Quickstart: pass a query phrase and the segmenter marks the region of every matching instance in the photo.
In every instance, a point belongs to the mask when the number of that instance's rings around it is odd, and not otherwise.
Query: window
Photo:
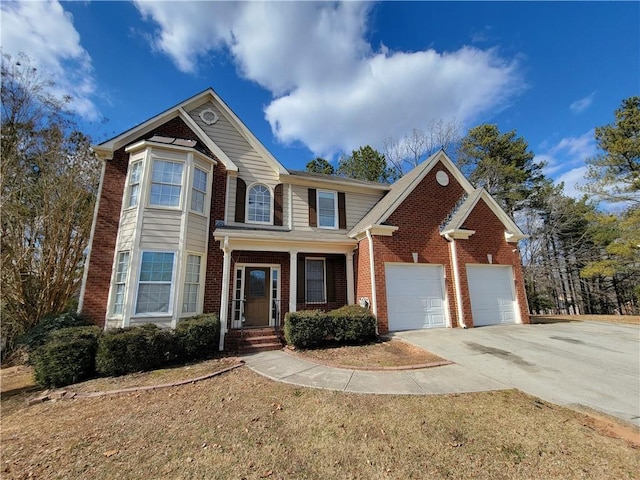
[[[159,206],[171,206],[176,207],[180,205],[180,200],[182,181],[183,163],[160,160],[153,161],[152,181],[151,186],[150,205]]]
[[[129,179],[129,193],[127,203],[127,207],[134,207],[138,205],[141,185],[142,167],[142,162],[139,161],[132,164]]]
[[[204,171],[196,167],[194,170],[194,174],[191,201],[191,210],[200,213],[204,213],[204,209],[207,186],[207,172]]]
[[[318,207],[318,227],[323,228],[337,228],[337,197],[336,192],[322,191],[318,191],[318,199],[317,203]]]
[[[195,255],[188,255],[187,260],[183,299],[182,313],[193,313],[197,311],[198,298],[200,282],[200,276],[201,256]]]
[[[124,302],[126,287],[126,281],[129,265],[129,252],[120,252],[118,255],[117,260],[115,280],[115,288],[113,308],[113,314],[118,315],[123,315]]]
[[[170,252],[143,252],[140,270],[140,275],[138,289],[136,313],[169,313],[174,259],[174,253]]]
[[[269,190],[265,185],[257,184],[249,189],[248,202],[248,213],[247,217],[249,222],[266,223],[271,223],[271,195]]]
[[[306,259],[306,275],[305,273],[306,284],[305,288],[306,292],[306,303],[326,303],[325,272],[325,263],[324,259]]]

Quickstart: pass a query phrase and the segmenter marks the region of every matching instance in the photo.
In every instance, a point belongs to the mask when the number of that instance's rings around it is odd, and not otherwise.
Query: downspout
[[[225,237],[220,248],[224,251],[223,263],[222,286],[220,314],[220,340],[219,349],[220,351],[224,350],[224,345],[225,335],[228,330],[227,326],[228,316],[228,308],[230,276],[231,254],[232,250],[229,246],[229,238]]]
[[[467,328],[464,318],[463,308],[460,284],[456,246],[455,240],[449,234],[445,234],[445,238],[449,243],[450,247],[450,251],[452,259],[452,263],[454,279],[454,286],[456,301],[456,309],[458,317],[459,322],[464,330]]]
[[[376,288],[375,269],[374,252],[373,239],[371,234],[371,230],[369,227],[366,231],[368,242],[369,249],[370,271],[372,295],[371,302],[372,312],[377,320],[377,305]],[[378,324],[376,320],[376,335],[378,335]]]

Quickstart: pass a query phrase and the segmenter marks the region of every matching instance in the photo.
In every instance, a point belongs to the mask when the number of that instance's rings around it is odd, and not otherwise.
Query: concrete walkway
[[[287,354],[281,351],[269,351],[247,355],[242,357],[248,367],[257,373],[274,380],[301,386],[357,393],[376,394],[412,394],[416,395],[458,393],[506,389],[511,387],[455,364],[423,369],[391,371],[365,371],[330,367],[313,363]]]

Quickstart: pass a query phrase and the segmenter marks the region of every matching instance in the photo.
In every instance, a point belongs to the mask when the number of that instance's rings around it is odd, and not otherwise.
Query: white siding
[[[119,241],[118,250],[122,250],[131,249],[133,246],[137,217],[137,208],[123,211],[120,222],[119,233]]]
[[[188,220],[186,232],[186,249],[193,252],[205,253],[206,249],[207,229],[207,218],[196,214],[190,213],[188,216]]]
[[[141,240],[140,246],[142,250],[176,250],[178,246],[179,242],[181,222],[181,212],[167,210],[145,209],[142,225]]]
[[[345,203],[347,218],[347,229],[350,229],[358,223],[379,200],[383,196],[380,194],[370,194],[351,192],[345,192]],[[292,185],[293,205],[293,219],[294,229],[299,230],[310,230],[308,218],[308,187],[304,186]],[[339,188],[335,191],[340,191]]]

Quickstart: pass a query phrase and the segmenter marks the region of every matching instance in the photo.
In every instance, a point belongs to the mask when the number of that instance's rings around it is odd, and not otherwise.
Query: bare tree
[[[460,140],[461,124],[454,119],[447,122],[440,119],[432,121],[426,130],[414,129],[403,137],[399,139],[392,137],[386,138],[383,145],[384,155],[398,173],[402,175],[413,168],[441,148],[451,153]]]
[[[10,350],[16,337],[35,325],[44,315],[60,313],[69,309],[80,286],[85,251],[89,238],[100,169],[100,164],[91,151],[89,139],[77,130],[75,118],[65,108],[68,98],[60,99],[51,94],[50,83],[43,79],[27,57],[22,55],[15,58],[3,53],[1,66],[2,84],[1,148],[2,164],[0,172],[1,238],[2,336],[3,354]]]

